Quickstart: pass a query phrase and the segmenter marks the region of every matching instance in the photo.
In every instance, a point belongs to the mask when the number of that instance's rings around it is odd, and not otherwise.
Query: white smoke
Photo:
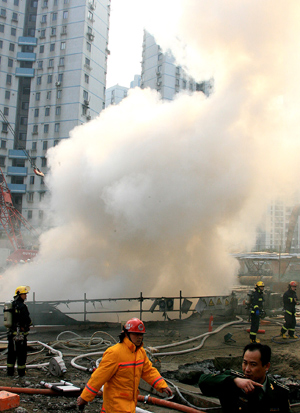
[[[225,294],[235,281],[237,263],[228,254],[235,248],[250,248],[255,239],[255,231],[269,202],[278,195],[288,197],[298,191],[299,163],[297,157],[300,142],[298,129],[299,109],[298,85],[299,59],[296,54],[300,31],[298,25],[299,7],[297,1],[284,2],[228,1],[222,5],[215,0],[183,0],[169,2],[168,14],[164,8],[163,21],[149,22],[149,29],[165,49],[171,48],[179,63],[189,68],[196,80],[203,80],[203,75],[214,76],[216,92],[207,100],[200,92],[190,96],[182,94],[173,102],[162,102],[155,91],[134,89],[119,105],[105,109],[96,120],[72,130],[70,139],[47,152],[51,170],[46,179],[51,195],[51,206],[57,226],[42,235],[39,256],[33,263],[7,271],[4,278],[9,281],[3,289],[7,294],[19,284],[29,284],[39,299],[82,297],[84,291],[91,297],[137,296],[140,291],[149,296],[178,294],[181,289],[185,295]],[[152,1],[143,3],[145,16],[159,6]],[[170,16],[177,15],[175,26]]]

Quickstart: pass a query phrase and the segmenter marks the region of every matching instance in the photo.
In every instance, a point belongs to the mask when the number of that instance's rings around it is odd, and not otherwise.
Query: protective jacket
[[[23,299],[19,296],[18,296],[14,299],[13,304],[13,321],[12,326],[9,330],[10,333],[16,334],[19,329],[19,333],[23,335],[27,335],[29,331],[31,323],[31,320],[28,308]]]
[[[260,314],[263,309],[264,298],[263,293],[263,292],[257,289],[254,290],[252,294],[251,305],[252,308],[251,313],[255,313],[258,310]]]
[[[271,412],[290,413],[290,407],[288,398],[289,394],[289,389],[285,386],[279,383],[274,379],[268,376],[264,390],[258,386],[253,393],[246,394],[239,388],[235,385],[234,380],[237,377],[244,378],[244,373],[233,371],[231,370],[217,375],[207,374],[201,374],[199,381],[199,386],[203,394],[206,396],[219,397],[221,404],[223,413],[266,413]]]
[[[135,413],[138,395],[139,393],[138,387],[141,378],[159,391],[168,386],[160,375],[157,369],[153,367],[143,347],[137,348],[126,336],[121,344],[120,342],[106,350],[98,367],[92,375],[81,395],[81,398],[88,402],[93,400],[100,388],[104,385],[103,396],[103,406],[101,412],[110,413]]]
[[[288,289],[283,295],[283,303],[285,311],[290,314],[295,314],[296,310],[296,307],[295,309],[298,300],[297,297],[296,292],[291,289]]]

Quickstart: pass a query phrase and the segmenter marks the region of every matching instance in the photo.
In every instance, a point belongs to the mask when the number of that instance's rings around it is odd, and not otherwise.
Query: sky
[[[214,76],[214,92],[208,99],[201,93],[179,94],[173,102],[163,102],[156,91],[135,89],[118,105],[103,110],[97,118],[71,131],[69,139],[48,150],[47,155],[50,170],[45,180],[51,196],[45,200],[51,211],[52,228],[40,236],[40,253],[32,263],[10,269],[2,276],[1,293],[9,297],[17,285],[30,285],[38,300],[51,299],[82,298],[84,291],[89,298],[129,297],[143,292],[144,296],[178,296],[180,289],[186,295],[196,296],[226,294],[237,282],[238,264],[229,253],[250,250],[255,242],[256,231],[270,202],[280,196],[289,201],[298,194],[300,174],[299,89],[300,58],[296,51],[300,42],[300,5],[298,0],[277,0],[275,8],[273,0],[229,0],[221,4],[218,0],[122,1],[131,7],[132,15],[143,16],[143,22],[165,50],[171,49],[179,64],[184,65],[195,79]],[[128,86],[136,70],[122,68],[122,77],[118,72],[110,82]],[[127,28],[135,24],[123,15]]]

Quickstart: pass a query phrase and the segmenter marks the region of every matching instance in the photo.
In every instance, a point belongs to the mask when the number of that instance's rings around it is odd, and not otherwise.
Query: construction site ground
[[[246,322],[223,327],[218,333],[210,335],[201,348],[184,354],[176,354],[158,357],[155,363],[159,368],[163,377],[176,377],[175,373],[180,366],[213,359],[218,369],[229,368],[239,369],[241,364],[241,356],[244,346],[249,343],[249,334],[246,330],[251,326]],[[259,327],[266,332],[258,335],[263,344],[268,344],[272,349],[272,360],[270,373],[295,380],[300,380],[300,341],[279,340],[280,324],[283,320],[279,318],[267,320]],[[24,380],[17,377],[7,377],[5,368],[0,370],[0,385],[8,387],[45,388],[39,384],[43,381],[54,383],[62,379],[82,388],[89,379],[90,374],[72,367],[70,362],[76,355],[91,352],[89,348],[76,349],[65,344],[63,348],[55,347],[62,352],[67,371],[62,377],[54,377],[46,366],[42,369],[34,368],[28,369]],[[147,333],[144,340],[144,345],[153,347],[186,340],[208,332],[209,320],[196,315],[185,320],[178,320],[146,323]],[[33,327],[29,337],[29,341],[39,341],[51,345],[57,342],[57,337],[63,332],[64,339],[75,337],[65,331],[71,331],[82,337],[90,337],[97,331],[106,332],[117,340],[120,332],[120,324],[102,323],[96,325],[68,327],[59,326],[55,327]],[[76,397],[34,395],[20,394],[20,409],[10,409],[14,411],[32,413],[77,411]],[[164,349],[160,352],[176,352],[186,349],[194,349],[200,345],[201,339],[179,346]],[[38,353],[32,348],[29,353],[27,364],[38,364],[45,361],[45,353]],[[138,402],[138,407],[151,412],[163,413],[170,411],[170,409]],[[97,398],[85,408],[84,412],[100,412],[101,406],[101,399]],[[232,320],[224,320],[220,317],[214,319],[213,332]],[[6,364],[5,346],[2,346],[1,366]],[[188,386],[196,392],[200,392],[195,383]],[[181,371],[188,370],[188,366],[181,367]],[[50,359],[53,355],[47,354],[46,359]],[[141,390],[141,394],[149,394],[145,391]],[[101,337],[101,332],[96,334]],[[102,335],[107,340],[108,336]]]

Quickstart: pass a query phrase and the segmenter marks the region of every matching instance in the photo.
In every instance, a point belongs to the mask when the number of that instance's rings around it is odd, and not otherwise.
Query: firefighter
[[[258,343],[261,341],[257,339],[257,334],[259,327],[260,318],[263,314],[263,307],[264,299],[263,295],[264,291],[264,284],[261,280],[256,283],[255,289],[252,293],[251,298],[251,315],[250,313],[251,318],[250,339],[252,343]]]
[[[103,404],[101,413],[134,413],[136,410],[137,399],[139,394],[138,387],[141,378],[160,392],[165,392],[168,396],[172,396],[172,391],[156,369],[149,360],[143,347],[143,336],[145,332],[145,327],[142,321],[137,318],[132,318],[124,325],[123,330],[119,336],[120,342],[106,350],[98,367],[94,372],[77,401],[77,405],[82,407],[94,399],[101,387],[104,385],[103,396]]]
[[[243,353],[242,372],[230,370],[215,375],[211,374],[201,374],[199,381],[199,386],[202,392],[205,396],[218,397],[222,407],[222,412],[227,413],[266,413],[271,412],[290,413],[289,394],[289,389],[267,374],[270,367],[271,353],[271,347],[257,343],[250,343],[244,349]]]
[[[27,348],[27,337],[31,324],[31,320],[27,305],[24,303],[30,290],[30,286],[21,286],[17,287],[12,305],[12,324],[8,331],[8,343],[7,366],[7,376],[13,376],[15,363],[17,360],[17,369],[19,377],[24,377],[26,370]]]
[[[287,332],[290,338],[299,338],[295,333],[296,319],[295,315],[296,311],[296,304],[298,304],[298,300],[296,294],[297,282],[291,281],[288,286],[288,290],[283,294],[283,298],[284,312],[285,322],[281,329],[281,337],[285,339],[287,338]]]

